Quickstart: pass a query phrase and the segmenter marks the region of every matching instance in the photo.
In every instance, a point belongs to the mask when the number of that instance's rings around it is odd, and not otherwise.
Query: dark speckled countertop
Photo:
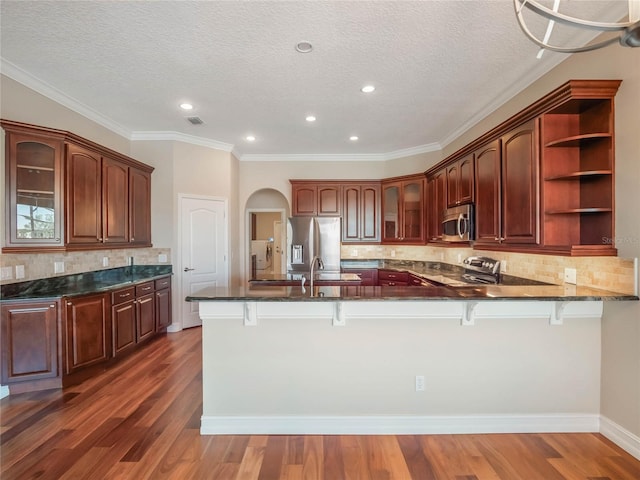
[[[628,295],[585,287],[570,285],[539,285],[517,286],[484,285],[465,287],[428,286],[395,287],[387,286],[321,286],[314,289],[288,286],[259,286],[216,288],[206,288],[187,297],[186,301],[295,301],[342,301],[367,300],[436,301],[489,300],[493,301],[506,300],[571,301],[638,300],[637,296]]]
[[[172,265],[135,265],[134,266],[122,267],[70,275],[61,276],[3,285],[0,288],[0,301],[48,298],[69,297],[102,292],[151,280],[172,274]]]

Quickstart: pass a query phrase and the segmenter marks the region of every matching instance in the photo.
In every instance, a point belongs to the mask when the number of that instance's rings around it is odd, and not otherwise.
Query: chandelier
[[[573,53],[590,51],[618,42],[623,46],[640,47],[640,0],[629,0],[629,22],[610,23],[590,21],[569,16],[558,12],[560,0],[554,0],[553,8],[548,8],[534,0],[513,0],[515,12],[520,26],[526,36],[541,48],[537,58],[541,58],[544,49],[564,53]],[[572,26],[602,32],[618,32],[618,34],[605,40],[583,46],[569,47],[552,45],[548,43],[555,22]],[[536,37],[528,28],[523,17],[523,11],[524,7],[549,20],[543,40]]]

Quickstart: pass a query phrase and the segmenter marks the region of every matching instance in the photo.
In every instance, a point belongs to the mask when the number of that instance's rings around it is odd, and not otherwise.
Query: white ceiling
[[[277,158],[392,158],[441,148],[567,56],[546,51],[541,61],[536,59],[537,47],[519,31],[511,0],[372,1],[0,1],[2,73],[50,97],[129,138],[180,138],[233,151],[243,160]],[[625,0],[562,0],[561,11],[600,21],[617,21],[627,12]],[[294,46],[303,39],[312,43],[315,50],[306,54],[297,53]],[[552,41],[567,44],[566,32],[556,28]],[[369,83],[376,85],[376,92],[365,96],[359,89]],[[190,115],[200,117],[205,123],[194,127],[185,118]],[[196,107],[188,114],[177,107],[186,100]],[[313,113],[318,119],[311,125],[303,119]],[[258,140],[249,144],[244,137],[253,133]],[[570,42],[585,43],[589,38],[573,37]],[[536,22],[538,32],[543,32],[547,22]],[[357,142],[349,141],[351,135],[360,136]]]

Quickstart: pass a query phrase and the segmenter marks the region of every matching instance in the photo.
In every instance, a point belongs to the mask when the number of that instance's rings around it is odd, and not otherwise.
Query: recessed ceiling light
[[[246,140],[250,142],[252,142],[256,140],[256,137],[252,135],[249,135],[245,137]]]
[[[361,90],[364,93],[370,93],[374,91],[375,90],[375,86],[371,85],[366,85],[362,87]]]
[[[297,43],[295,47],[296,50],[301,53],[308,53],[312,51],[313,47],[311,43],[307,41],[302,41],[298,43]]]
[[[356,141],[360,138],[358,136],[352,135],[354,136],[350,136],[349,139],[352,141]]]
[[[314,122],[316,121],[316,117],[312,115],[309,115],[305,118],[307,122]]]
[[[191,110],[193,109],[193,105],[188,103],[182,103],[181,105],[180,103],[180,108],[182,108],[184,110]]]

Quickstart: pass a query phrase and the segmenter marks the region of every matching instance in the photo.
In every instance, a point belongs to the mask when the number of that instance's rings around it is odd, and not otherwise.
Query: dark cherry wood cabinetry
[[[340,216],[342,220],[342,241],[346,243],[368,243],[380,241],[380,221],[381,217],[380,198],[380,181],[365,180],[361,181],[355,180],[346,181],[332,180],[290,180],[292,187],[292,216]]]
[[[163,332],[171,323],[171,284],[170,277],[166,277],[153,281],[145,282],[133,287],[128,287],[112,292],[112,321],[113,357],[118,356],[135,348],[136,344],[143,342],[157,333]]]
[[[380,182],[364,182],[356,184],[347,184],[343,185],[342,204],[342,242],[380,242]]]
[[[341,185],[338,183],[331,183],[323,184],[316,181],[295,180],[291,180],[292,188],[292,214],[295,216],[341,216]]]
[[[496,140],[480,148],[475,153],[475,207],[476,215],[475,234],[476,244],[498,244],[502,235],[501,231],[502,219],[501,210],[502,206],[501,191],[501,145],[500,140]]]
[[[2,365],[0,381],[3,385],[12,384],[17,386],[16,391],[20,391],[20,385],[25,382],[39,381],[45,387],[54,387],[56,383],[46,383],[51,379],[59,377],[58,339],[59,311],[59,301],[54,301],[33,300],[1,305],[1,333]]]
[[[447,206],[452,207],[463,204],[470,203],[473,201],[474,188],[474,159],[472,153],[446,167],[447,201]]]
[[[143,341],[153,335],[155,331],[155,309],[154,286],[154,282],[146,282],[136,287],[136,320],[137,334],[136,338],[137,342]]]
[[[382,180],[382,213],[383,217],[382,234],[382,243],[412,243],[417,244],[424,243],[425,239],[424,218],[424,201],[426,178],[422,175],[414,175]]]
[[[538,212],[539,178],[538,132],[537,120],[532,120],[504,135],[501,140],[502,149],[501,168],[502,210],[502,233],[498,241],[510,244],[539,244]]]
[[[6,131],[5,186],[5,242],[6,248],[20,249],[41,248],[57,248],[64,246],[63,227],[63,165],[64,137],[39,131],[34,132],[19,125],[9,128],[2,124]]]
[[[410,275],[408,272],[404,272],[393,270],[378,269],[378,282],[379,286],[408,286],[410,281]]]
[[[151,245],[151,172],[139,169],[134,167],[129,167],[129,211],[130,223],[129,227],[130,235],[128,239],[129,243],[133,246],[146,246]]]
[[[112,293],[112,311],[111,315],[113,344],[113,356],[116,357],[135,348],[136,338],[136,317],[135,294],[135,287],[129,287],[127,288],[118,290]]]
[[[171,280],[169,276],[155,281],[155,332],[161,332],[166,331],[166,329],[172,322],[171,284]]]
[[[110,315],[108,294],[101,294],[89,295],[66,300],[66,313],[65,317],[66,327],[65,343],[67,356],[65,373],[70,374],[90,366],[105,362],[111,355]]]
[[[446,170],[442,169],[430,175],[427,180],[426,218],[427,232],[427,238],[429,242],[438,242],[442,240],[443,228],[444,211],[447,205],[446,200]]]
[[[542,199],[544,244],[546,248],[572,255],[615,255],[614,232],[614,107],[613,98],[619,85],[619,81],[610,81],[608,85],[599,85],[598,98],[593,98],[593,92],[589,95],[589,84],[585,85],[582,93],[554,108],[541,117],[542,145]]]
[[[570,255],[615,255],[614,168],[614,98],[621,80],[570,80],[427,171],[428,183],[429,216],[427,220],[429,241],[438,241],[437,221],[433,218],[438,209],[433,204],[441,193],[437,179],[445,168],[447,177],[447,206],[473,199],[476,213],[475,248]],[[474,159],[474,183],[469,190],[460,163]]]
[[[68,132],[3,120],[1,124],[7,135],[6,153],[6,241],[2,251],[25,252],[151,246],[151,210],[150,206],[151,174],[153,168]]]
[[[15,300],[3,302],[0,306],[0,383],[8,385],[12,393],[63,387],[77,382],[94,374],[106,364],[127,354],[155,335],[166,331],[172,320],[171,303],[171,282],[170,275],[109,292],[42,300]]]

